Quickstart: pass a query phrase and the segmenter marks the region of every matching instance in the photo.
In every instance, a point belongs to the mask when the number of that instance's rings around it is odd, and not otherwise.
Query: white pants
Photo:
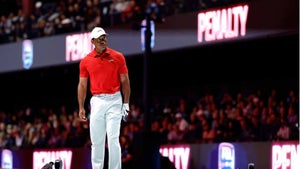
[[[109,156],[108,157],[108,163],[109,169],[121,169],[121,151],[119,139],[121,121],[122,117],[121,113],[122,103],[122,97],[120,92],[113,94],[102,94],[98,96],[93,96],[90,101],[91,108],[90,121],[90,126],[91,150],[91,160],[93,169],[103,169],[104,165],[105,148],[106,140],[106,136],[107,134],[108,152]]]

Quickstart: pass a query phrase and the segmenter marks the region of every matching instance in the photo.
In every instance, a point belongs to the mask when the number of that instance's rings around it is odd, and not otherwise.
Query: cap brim
[[[96,39],[104,35],[107,36],[109,34],[105,33],[107,34],[102,34],[96,37],[95,36],[90,39]]]

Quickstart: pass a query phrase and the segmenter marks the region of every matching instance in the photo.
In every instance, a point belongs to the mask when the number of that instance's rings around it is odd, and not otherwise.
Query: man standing
[[[127,66],[124,55],[120,52],[108,47],[107,43],[108,43],[106,31],[100,27],[95,27],[91,32],[91,43],[94,45],[94,49],[81,60],[79,67],[78,101],[79,107],[79,117],[86,122],[87,119],[84,104],[88,86],[88,79],[90,83],[90,89],[92,96],[90,100],[90,120],[89,124],[90,128],[91,150],[91,160],[93,169],[103,169],[105,152],[106,137],[107,135],[108,153],[109,151],[108,163],[109,169],[121,169],[121,150],[119,141],[121,121],[122,117],[125,121],[128,115],[129,109],[130,92],[131,92]]]

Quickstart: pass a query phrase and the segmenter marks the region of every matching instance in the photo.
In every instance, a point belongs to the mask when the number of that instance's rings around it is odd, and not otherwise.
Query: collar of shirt
[[[102,59],[110,56],[110,54],[109,49],[107,49],[102,53],[101,54],[97,53],[94,49],[93,51],[93,55],[96,59],[98,57]]]

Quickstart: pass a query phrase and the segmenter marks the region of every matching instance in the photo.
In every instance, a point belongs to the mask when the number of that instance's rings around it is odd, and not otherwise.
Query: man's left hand
[[[129,103],[124,103],[122,107],[122,118],[126,123],[128,119],[129,107]]]

